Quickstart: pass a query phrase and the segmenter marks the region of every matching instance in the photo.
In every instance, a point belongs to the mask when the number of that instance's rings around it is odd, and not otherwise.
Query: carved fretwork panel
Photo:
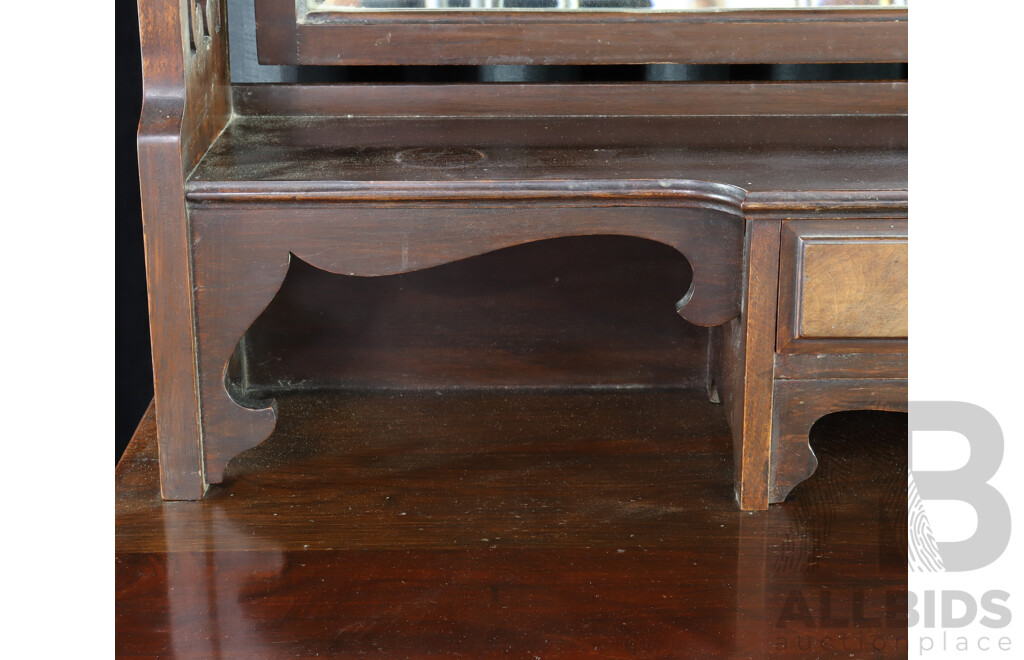
[[[190,11],[188,24],[190,49],[184,56],[185,95],[184,114],[182,132],[182,153],[186,171],[194,166],[201,154],[200,145],[208,145],[225,125],[230,112],[227,31],[222,24],[225,0],[182,0],[182,11]]]
[[[208,45],[211,35],[220,33],[221,27],[221,12],[219,0],[189,0],[189,18],[188,25],[190,50],[194,53],[198,52]]]

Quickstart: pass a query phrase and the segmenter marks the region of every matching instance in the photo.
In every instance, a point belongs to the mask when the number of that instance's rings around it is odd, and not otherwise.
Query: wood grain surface
[[[740,507],[745,510],[762,510],[768,507],[768,489],[771,455],[776,310],[774,302],[777,296],[780,221],[768,220],[749,221],[744,251],[745,274],[743,311],[740,317],[713,329],[709,349],[709,375],[712,397],[722,402],[733,439],[736,498]]]
[[[784,223],[780,270],[778,347],[781,352],[812,353],[906,353],[908,330],[908,262],[907,223],[906,219],[862,220],[852,218],[842,222],[818,220],[795,220]]]
[[[855,82],[761,82],[605,83],[469,84],[447,85],[425,84],[368,84],[318,85],[290,84],[233,84],[234,107],[239,114],[253,116],[444,117],[515,117],[710,116],[793,115],[804,116],[907,115],[908,87],[907,81],[859,81]]]
[[[729,436],[720,407],[707,403],[702,392],[667,391],[560,394],[513,393],[297,395],[280,399],[281,421],[272,439],[230,463],[226,479],[201,502],[163,502],[158,491],[154,418],[148,414],[116,471],[116,638],[118,657],[476,657],[581,657],[792,658],[827,657],[823,644],[840,645],[856,657],[893,658],[906,656],[906,416],[855,415],[820,423],[813,441],[822,466],[786,503],[755,515],[735,509]]]
[[[227,123],[232,110],[227,61],[226,22],[210,21],[201,30],[192,23],[192,0],[172,0],[151,11],[139,12],[144,85],[143,106],[138,135],[139,167],[144,228],[155,397],[161,431],[161,460],[164,496],[171,499],[193,499],[202,496],[206,486],[203,465],[193,320],[190,236],[184,192],[184,179]],[[224,0],[215,0],[204,5],[212,18],[225,15]]]
[[[726,63],[867,62],[907,62],[907,12],[905,8],[832,10],[824,9],[673,12],[567,12],[547,11],[509,12],[409,11],[311,12],[299,18],[292,0],[256,0],[257,35],[260,62],[270,64],[355,65],[428,64],[517,64]]]
[[[782,502],[796,486],[813,475],[819,463],[809,437],[813,425],[826,415],[843,411],[864,410],[906,412],[908,407],[907,394],[907,381],[903,379],[815,379],[811,380],[778,380],[775,384],[772,429],[772,464],[769,485],[769,496],[772,503]]]
[[[697,182],[711,182],[722,187],[716,194],[729,201],[744,191],[760,194],[759,204],[775,201],[806,207],[844,193],[879,207],[906,200],[906,117],[894,116],[850,117],[761,117],[421,118],[251,117],[237,116],[218,139],[188,181],[188,198],[195,202],[332,201],[386,199],[401,201],[487,199],[496,201],[537,198],[655,201],[687,195]],[[787,197],[808,190],[818,196]]]
[[[800,336],[805,337],[826,338],[906,338],[908,334],[908,282],[907,267],[908,247],[906,241],[869,240],[828,243],[810,243],[804,246],[800,306]]]

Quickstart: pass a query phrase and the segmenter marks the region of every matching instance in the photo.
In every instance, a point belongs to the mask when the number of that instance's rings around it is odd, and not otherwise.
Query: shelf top
[[[532,199],[662,199],[692,194],[694,187],[735,207],[749,194],[762,194],[762,201],[803,198],[879,200],[893,196],[905,204],[907,179],[906,118],[898,116],[836,117],[598,117],[428,118],[235,117],[189,178],[185,189],[192,203],[357,201],[388,203],[396,201],[501,201]]]

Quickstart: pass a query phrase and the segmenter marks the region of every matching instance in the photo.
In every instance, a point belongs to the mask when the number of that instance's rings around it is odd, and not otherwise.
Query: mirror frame
[[[320,65],[469,65],[648,64],[652,63],[707,64],[886,62],[907,62],[907,8],[863,9],[810,8],[775,10],[731,10],[686,12],[591,11],[576,13],[560,11],[396,11],[316,12],[300,22],[295,0],[255,0],[258,59],[263,64]]]

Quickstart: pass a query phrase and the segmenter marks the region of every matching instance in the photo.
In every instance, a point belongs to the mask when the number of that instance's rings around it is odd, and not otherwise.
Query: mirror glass
[[[905,8],[908,0],[306,0],[308,13],[348,11],[414,10],[425,11],[663,11],[669,12],[731,10],[823,8]]]

